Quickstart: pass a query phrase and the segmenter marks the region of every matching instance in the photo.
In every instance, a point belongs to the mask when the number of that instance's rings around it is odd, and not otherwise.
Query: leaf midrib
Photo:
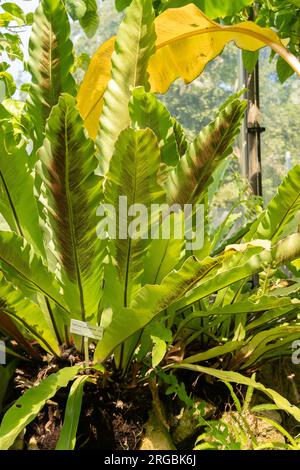
[[[228,135],[233,134],[235,130],[235,127],[233,130],[233,124],[235,120],[236,116],[240,110],[239,106],[235,110],[231,117],[228,127],[223,137],[220,141],[215,151],[212,155],[212,157],[208,160],[204,166],[206,167],[212,164],[217,155],[220,154],[220,150],[222,146]],[[207,174],[207,170],[206,173],[200,179],[196,185],[188,201],[188,203],[192,203],[190,202],[193,201],[195,195],[198,191],[200,188],[201,183],[202,185],[203,179]],[[229,143],[224,151],[224,154],[229,146]]]
[[[79,259],[77,251],[76,237],[75,235],[73,209],[71,198],[69,180],[69,152],[68,129],[68,125],[69,109],[67,106],[66,110],[64,124],[65,158],[65,181],[67,204],[68,216],[70,233],[71,237],[72,249],[74,259],[76,275],[78,288],[79,292],[81,311],[82,320],[85,321],[85,309],[83,289],[82,283],[81,274],[79,263]]]
[[[2,308],[1,311],[9,317],[11,317],[15,318],[15,320],[19,321],[32,335],[37,337],[49,350],[54,356],[58,356],[57,355],[53,349],[45,339],[34,329],[23,319],[19,317],[17,317],[19,316],[10,310],[12,309]]]
[[[57,300],[53,297],[46,291],[35,282],[29,278],[15,266],[13,265],[8,261],[0,255],[0,261],[2,261],[9,267],[13,270],[17,272],[18,276],[25,281],[30,285],[34,286],[35,290],[40,291],[54,302],[65,311],[69,314],[69,311]]]
[[[137,44],[136,48],[135,61],[134,73],[133,80],[133,86],[136,87],[137,85],[137,73],[139,58],[140,44],[142,27],[143,13],[143,11],[140,17],[139,31],[138,36]]]
[[[128,301],[128,294],[129,276],[130,262],[132,247],[132,242],[131,235],[130,237],[127,232],[127,234],[127,238],[128,242],[127,247],[126,270],[125,274],[124,293],[124,306],[127,307]],[[134,184],[133,193],[132,204],[135,204],[136,195],[137,183],[137,162],[135,158],[134,165]],[[127,231],[128,233],[128,229],[127,227]]]
[[[9,203],[9,204],[11,208],[16,225],[18,232],[19,235],[23,237],[24,237],[20,222],[18,217],[17,212],[14,206],[11,195],[5,180],[3,173],[0,170],[0,177],[2,181]]]
[[[300,198],[300,192],[298,192],[298,194],[296,198],[294,199],[292,203],[286,211],[281,219],[281,221],[277,224],[276,228],[272,234],[271,237],[271,241],[274,241],[274,239],[276,235],[282,227],[283,226],[285,221],[290,213],[293,209],[296,204]]]

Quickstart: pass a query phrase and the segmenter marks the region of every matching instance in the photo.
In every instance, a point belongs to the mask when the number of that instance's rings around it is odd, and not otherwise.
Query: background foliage
[[[298,120],[300,101],[300,86],[296,76],[292,76],[282,85],[279,80],[276,61],[270,61],[270,54],[268,50],[263,50],[260,54],[262,123],[266,128],[266,133],[262,135],[263,153],[263,181],[264,199],[267,203],[274,194],[276,188],[286,173],[299,160],[300,136],[298,130]],[[231,94],[241,88],[241,60],[239,51],[231,45],[228,45],[222,55],[208,65],[203,74],[191,84],[187,86],[180,81],[174,83],[167,94],[162,97],[172,115],[180,121],[190,137],[210,121],[211,113],[215,113],[220,105]],[[87,63],[84,59],[105,40],[116,33],[118,24],[122,15],[116,12],[113,0],[106,0],[99,5],[100,17],[100,27],[92,40],[88,40],[76,23],[73,27],[73,37],[79,59],[78,64],[86,68]],[[237,201],[240,196],[236,181],[239,171],[238,160],[234,160],[228,171],[225,185],[223,189],[223,201],[219,201],[222,207],[227,207],[226,201],[231,198]],[[271,2],[265,2],[258,21],[262,25],[275,26],[276,15],[267,9],[267,3],[271,7]],[[241,20],[244,15],[227,17],[225,21],[232,22]],[[293,8],[288,10],[290,15],[299,17],[299,11]],[[77,80],[81,80],[84,72],[80,68],[77,73]],[[238,156],[239,149],[235,148]]]

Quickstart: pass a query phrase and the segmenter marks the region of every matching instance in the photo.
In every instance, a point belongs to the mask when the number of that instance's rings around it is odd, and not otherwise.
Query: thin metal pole
[[[261,123],[260,102],[260,75],[259,58],[253,73],[249,74],[244,68],[244,84],[247,89],[247,99],[248,103],[246,120],[245,125],[245,130],[246,134],[245,138],[246,142],[246,150],[245,155],[244,170],[252,188],[254,195],[263,196],[262,181],[261,143],[261,134],[266,130],[259,124]],[[258,14],[256,4],[252,11],[250,19],[254,20]]]
[[[260,125],[260,101],[259,78],[259,64],[258,62],[252,75],[245,71],[245,84],[248,89],[247,96],[248,103],[246,129],[247,134],[246,137],[246,163],[245,165],[246,173],[254,193],[259,196],[263,196],[262,183],[262,174],[261,151],[261,133],[266,130]]]

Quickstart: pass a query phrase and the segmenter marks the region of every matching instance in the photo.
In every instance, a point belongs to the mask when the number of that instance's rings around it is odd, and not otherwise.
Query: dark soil
[[[88,382],[84,386],[84,391],[81,414],[78,428],[76,449],[81,450],[91,449],[106,450],[134,450],[138,448],[143,435],[144,425],[148,418],[148,412],[151,406],[151,394],[148,387],[142,384],[133,383],[130,373],[128,382],[120,379],[114,370],[104,375],[91,370],[95,383]],[[61,431],[69,389],[60,389],[54,397],[47,402],[34,421],[27,426],[24,442],[24,449],[41,450],[51,450],[55,449]],[[16,371],[14,386],[16,393],[15,400],[22,393],[62,367],[79,362],[81,358],[74,356],[70,350],[65,356],[65,360],[59,364],[53,360],[50,364],[42,364],[23,363]],[[111,364],[107,364],[108,370],[113,368]]]
[[[134,378],[136,371],[128,372],[128,380],[121,379],[113,368],[112,364],[108,363],[105,368],[112,371],[104,375],[91,370],[96,383],[86,383],[84,387],[84,393],[77,435],[76,450],[137,450],[144,434],[144,426],[148,418],[148,414],[152,404],[152,396],[147,384],[137,384]],[[35,450],[51,450],[55,449],[62,427],[69,389],[60,389],[54,397],[47,402],[34,421],[27,426],[24,441],[24,448]],[[226,386],[221,381],[214,381],[210,383],[209,377],[188,371],[178,371],[178,382],[185,382],[187,393],[213,404],[216,408],[215,419],[220,417],[225,404],[230,402],[230,395]],[[15,399],[22,393],[61,368],[81,361],[82,357],[77,356],[75,351],[69,350],[64,355],[64,359],[59,361],[52,360],[50,364],[46,363],[40,364],[24,363],[17,369],[14,381]],[[160,396],[169,417],[178,414],[184,404],[177,398],[164,400],[164,385],[161,383]],[[193,447],[194,441],[187,444],[189,448]]]
[[[90,373],[93,377],[93,383],[87,382],[84,386],[84,393],[77,437],[76,450],[137,450],[144,435],[144,426],[148,419],[148,413],[152,404],[152,397],[148,384],[136,381],[136,370],[129,371],[127,380],[119,377],[112,364],[107,362],[106,367],[107,373],[103,374],[92,369]],[[62,428],[68,395],[69,388],[59,390],[55,396],[47,402],[34,421],[27,426],[23,444],[23,449],[42,450],[51,450],[55,449]],[[178,382],[184,382],[188,395],[213,405],[214,410],[210,419],[219,419],[224,411],[233,406],[232,398],[225,384],[208,376],[188,371],[178,371],[177,376]],[[65,351],[62,360],[40,363],[24,362],[17,368],[11,389],[10,402],[15,400],[28,389],[35,385],[52,373],[56,372],[61,368],[81,362],[82,358],[73,349]],[[258,377],[265,385],[276,389],[293,403],[299,405],[298,387],[299,383],[295,384],[290,366],[280,362],[261,369]],[[162,401],[170,424],[173,420],[168,418],[178,415],[184,403],[176,397],[166,397],[165,392],[168,385],[160,384],[160,397]],[[295,435],[296,422],[283,422],[291,432]],[[241,400],[245,393],[245,387],[236,386],[235,390]],[[192,448],[194,443],[194,436],[187,442],[183,442],[184,448]],[[266,403],[266,397],[262,396],[260,401]],[[283,375],[288,378],[281,384]],[[199,434],[199,427],[194,431]],[[260,403],[259,393],[257,398]]]
[[[137,449],[143,435],[144,424],[148,418],[148,412],[151,405],[151,396],[148,388],[141,386],[131,388],[130,384],[109,381],[104,388],[95,386],[88,384],[85,391],[85,399],[83,403],[80,421],[80,425],[77,436],[77,449],[126,450],[133,450]]]
[[[76,449],[85,450],[133,450],[137,449],[143,434],[143,426],[148,417],[147,411],[150,400],[145,389],[135,390],[135,393],[120,387],[116,384],[113,385],[114,390],[110,387],[102,389],[92,383],[85,386],[81,413],[77,435]],[[63,420],[64,411],[68,390],[61,390],[43,409],[38,416],[27,428],[25,439],[27,446],[36,442],[38,449],[49,450],[55,449],[60,433]]]

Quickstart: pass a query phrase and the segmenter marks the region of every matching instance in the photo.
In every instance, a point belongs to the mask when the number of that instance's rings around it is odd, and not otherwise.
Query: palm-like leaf
[[[51,108],[57,104],[59,96],[63,92],[75,94],[76,89],[74,80],[71,74],[71,70],[74,62],[73,51],[73,47],[69,38],[70,34],[70,28],[68,18],[64,4],[61,0],[42,0],[34,16],[34,22],[29,47],[29,70],[32,76],[32,84],[30,94],[30,98],[28,103],[31,119],[34,125],[35,137],[35,143],[37,147],[42,142],[46,120],[51,112]]]
[[[101,259],[102,255],[101,242],[96,235],[97,221],[96,211],[101,199],[101,179],[94,174],[97,163],[93,142],[85,136],[82,120],[75,106],[76,102],[74,98],[68,95],[63,95],[60,99],[58,105],[54,107],[48,121],[46,131],[46,137],[44,144],[39,153],[40,159],[37,166],[44,185],[43,201],[48,221],[52,229],[52,242],[62,268],[61,273],[64,290],[64,296],[72,314],[83,318],[90,317],[97,313],[101,290]]]

